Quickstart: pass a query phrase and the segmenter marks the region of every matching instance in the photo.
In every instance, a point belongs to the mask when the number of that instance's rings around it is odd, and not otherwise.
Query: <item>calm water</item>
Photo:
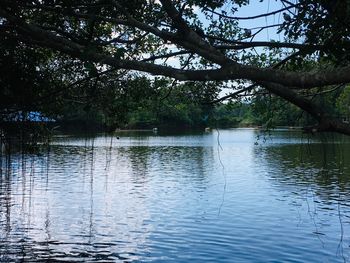
[[[117,136],[77,137],[61,137],[56,139],[38,155],[14,154],[9,158],[2,157],[0,180],[0,262],[41,261],[118,262],[350,262],[350,139],[341,137],[309,138],[296,132],[274,132],[268,137],[257,137],[258,132],[253,130],[221,130],[217,132],[189,135],[157,135],[150,133],[129,134],[123,133]]]

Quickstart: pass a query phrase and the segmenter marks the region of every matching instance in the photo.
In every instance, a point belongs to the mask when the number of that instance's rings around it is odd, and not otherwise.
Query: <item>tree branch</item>
[[[221,17],[234,20],[250,20],[265,17],[277,14],[295,7],[299,6],[301,4],[297,3],[299,4],[294,4],[290,6],[277,10],[270,12],[258,15],[245,17],[239,17],[224,15],[209,9],[209,8],[204,7],[203,9],[219,16],[220,17]]]
[[[197,53],[207,59],[211,61],[220,65],[229,64],[234,62],[228,58],[216,49],[212,47],[209,43],[203,40],[195,31],[191,29],[187,23],[182,17],[181,15],[172,4],[171,0],[160,0],[164,9],[172,20],[174,25],[178,30],[181,38],[187,41],[180,41],[176,42],[185,47],[189,47],[193,51]],[[190,47],[187,42],[192,43]]]
[[[319,124],[315,126],[309,127],[304,128],[305,131],[314,133],[317,132],[336,132],[341,133],[346,135],[350,135],[350,125],[342,122],[343,121],[338,120],[327,115],[321,107],[312,101],[300,96],[296,93],[289,89],[279,84],[272,83],[268,83],[264,82],[265,83],[261,83],[267,90],[276,95],[288,101],[297,106],[312,116],[317,120]]]
[[[279,48],[283,48],[302,49],[306,49],[313,50],[315,51],[324,49],[324,46],[320,45],[316,45],[297,43],[274,42],[260,41],[247,42],[239,41],[228,40],[226,39],[212,36],[208,36],[208,38],[219,40],[229,43],[231,43],[234,45],[216,45],[215,47],[219,49],[234,49],[234,50],[251,48],[256,47],[260,47]]]
[[[26,23],[19,18],[15,17],[0,9],[0,14],[17,25],[19,33],[28,35],[43,47],[50,48],[70,55],[83,60],[89,60],[97,63],[104,64],[117,68],[141,71],[156,75],[161,75],[174,78],[181,81],[191,80],[194,81],[205,81],[214,80],[221,81],[241,79],[245,79],[257,82],[268,82],[277,83],[289,87],[308,88],[319,87],[350,82],[350,66],[333,69],[310,72],[291,72],[268,68],[260,68],[253,66],[240,65],[234,62],[229,63],[218,69],[196,70],[183,70],[171,67],[147,63],[139,61],[121,59],[117,57],[93,50],[90,50],[86,47],[69,40],[46,31],[35,25]]]

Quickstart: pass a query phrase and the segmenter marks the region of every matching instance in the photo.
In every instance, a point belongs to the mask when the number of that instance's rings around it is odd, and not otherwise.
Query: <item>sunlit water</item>
[[[148,133],[131,134],[123,133],[112,136],[97,136],[93,138],[71,137],[56,138],[48,148],[44,147],[40,154],[26,154],[14,153],[8,158],[2,157],[0,180],[0,262],[40,261],[118,262],[350,262],[350,139],[342,137],[313,138],[296,132],[274,132],[268,137],[259,136],[257,131],[240,129],[190,135],[167,135]]]

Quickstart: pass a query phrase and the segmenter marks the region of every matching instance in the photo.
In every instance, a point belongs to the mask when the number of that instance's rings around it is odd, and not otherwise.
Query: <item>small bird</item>
[[[253,32],[249,29],[245,28],[244,31],[245,36],[247,37],[251,37],[252,33]]]
[[[283,13],[283,16],[284,20],[288,22],[291,21],[291,16],[289,14],[285,13]]]

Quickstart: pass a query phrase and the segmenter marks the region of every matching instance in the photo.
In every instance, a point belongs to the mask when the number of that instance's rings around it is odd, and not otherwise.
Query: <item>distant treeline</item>
[[[298,108],[277,97],[264,94],[243,100],[236,100],[223,103],[212,104],[214,87],[205,87],[192,83],[187,83],[171,89],[166,85],[153,89],[144,85],[128,90],[129,94],[122,98],[109,103],[116,106],[115,110],[106,111],[106,108],[96,105],[89,107],[67,108],[62,114],[59,120],[63,126],[106,129],[110,130],[119,129],[150,129],[154,127],[159,127],[175,129],[194,129],[208,127],[228,128],[237,127],[250,127],[261,126],[268,129],[278,126],[306,126],[314,124],[314,120]],[[349,117],[350,87],[347,87],[338,94],[329,94],[326,105],[330,105],[332,100],[334,107],[326,109],[335,117],[348,121]]]

